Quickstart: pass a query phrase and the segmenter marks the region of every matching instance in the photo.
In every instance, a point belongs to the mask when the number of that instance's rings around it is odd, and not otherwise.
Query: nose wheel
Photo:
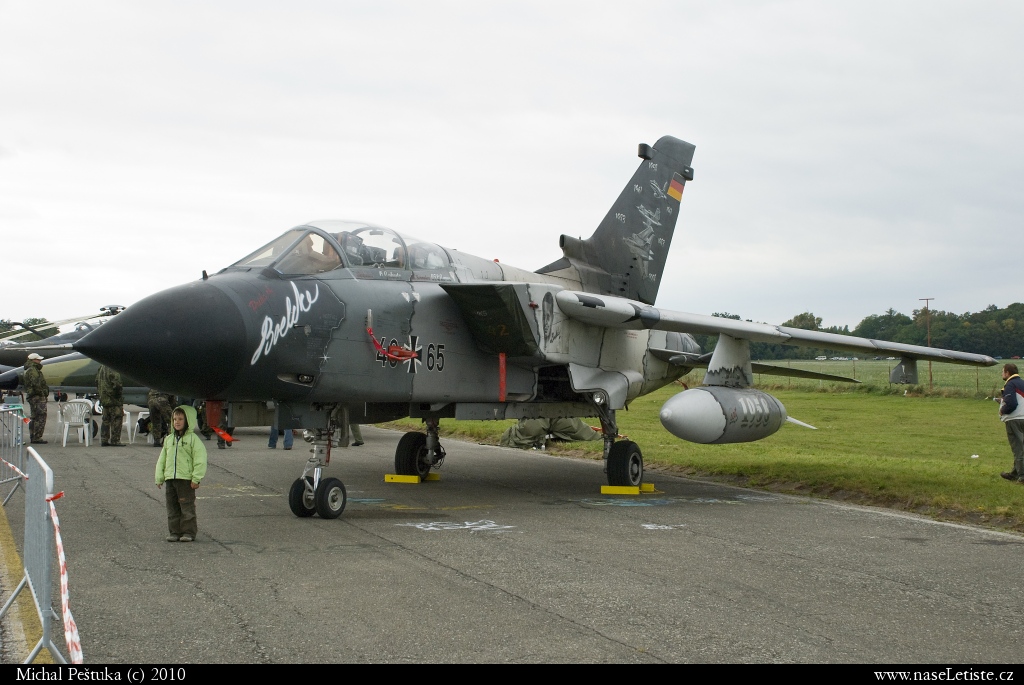
[[[342,481],[336,478],[328,478],[321,481],[315,491],[314,497],[316,513],[323,519],[334,519],[340,516],[347,504],[347,493]]]
[[[315,498],[315,492],[311,477],[300,478],[293,482],[289,494],[289,505],[293,514],[301,518],[309,517],[316,513]]]
[[[289,505],[292,513],[301,518],[307,518],[316,514],[325,519],[334,519],[339,517],[347,504],[347,492],[343,483],[338,478],[327,478],[322,480],[314,487],[313,478],[308,476],[294,480],[289,493]]]
[[[328,426],[328,431],[317,430],[313,441],[312,455],[305,465],[302,476],[291,484],[289,492],[289,506],[294,515],[301,518],[307,518],[316,514],[325,519],[337,519],[344,510],[347,503],[347,492],[340,478],[322,478],[322,470],[329,462],[330,441],[334,426]]]

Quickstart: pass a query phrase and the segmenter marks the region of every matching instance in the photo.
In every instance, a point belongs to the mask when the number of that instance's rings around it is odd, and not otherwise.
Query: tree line
[[[17,324],[23,323],[36,329],[46,337],[57,334],[58,330],[57,326],[46,326],[50,322],[45,318],[30,317],[21,322],[15,322],[9,319],[0,319],[0,339],[26,331],[22,326]],[[29,331],[21,342],[27,342],[39,339],[42,339]]]
[[[997,358],[1010,358],[1024,355],[1024,303],[1013,303],[1003,309],[992,305],[979,312],[959,314],[933,309],[915,309],[909,317],[891,308],[883,314],[866,316],[851,332],[848,326],[821,327],[822,319],[809,312],[799,314],[781,325],[789,327],[924,346],[929,346],[988,355]],[[846,352],[768,343],[750,343],[751,358],[766,360],[789,359],[812,359],[817,356],[847,356]],[[716,336],[694,336],[705,351],[714,349]],[[740,316],[727,313],[714,313],[713,316],[741,320]]]

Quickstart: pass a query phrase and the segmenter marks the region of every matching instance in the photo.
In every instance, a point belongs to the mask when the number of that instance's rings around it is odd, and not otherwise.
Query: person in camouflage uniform
[[[579,418],[529,419],[519,419],[518,425],[509,427],[502,435],[499,442],[503,446],[524,449],[544,449],[548,440],[562,442],[599,440],[602,436]]]
[[[101,446],[119,447],[123,445],[120,441],[124,416],[123,405],[123,383],[119,373],[101,364],[97,373],[96,380],[99,398],[102,407]]]
[[[164,438],[170,429],[172,408],[169,395],[150,388],[147,398],[147,402],[150,414],[150,434],[153,439],[153,444],[158,448],[162,447]]]
[[[213,434],[213,430],[208,426],[206,418],[205,402],[199,401],[194,401],[193,406],[197,409],[198,423],[198,430],[205,440],[210,440]]]
[[[41,371],[41,364],[42,356],[36,353],[32,353],[28,357],[24,366],[25,370],[22,382],[30,408],[32,421],[30,431],[32,444],[48,444],[43,438],[47,415],[47,397],[49,393],[49,387]]]

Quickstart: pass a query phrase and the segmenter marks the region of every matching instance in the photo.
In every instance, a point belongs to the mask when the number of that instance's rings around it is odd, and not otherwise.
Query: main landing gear
[[[333,426],[329,426],[328,430],[317,430],[313,442],[312,455],[303,470],[303,475],[292,484],[289,493],[289,505],[293,513],[299,517],[311,517],[314,513],[325,519],[334,519],[340,516],[347,504],[347,493],[343,482],[336,478],[322,478],[322,470],[330,461],[331,437],[333,433]]]
[[[425,481],[432,467],[439,467],[445,458],[445,451],[440,444],[438,434],[438,420],[428,418],[425,422],[427,430],[426,434],[418,432],[408,432],[401,438],[396,449],[395,460],[395,470],[398,475],[418,476]]]
[[[642,453],[638,445],[631,441],[626,440],[616,442],[617,428],[614,410],[607,408],[607,401],[599,401],[595,398],[594,405],[597,409],[602,428],[604,439],[604,449],[605,471],[607,476],[608,484],[612,486],[627,486],[638,487],[642,482],[644,467]]]

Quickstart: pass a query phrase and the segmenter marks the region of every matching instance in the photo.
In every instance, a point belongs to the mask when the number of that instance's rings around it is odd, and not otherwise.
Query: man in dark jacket
[[[1000,474],[1003,478],[1024,483],[1024,383],[1015,364],[1008,363],[1003,366],[1002,377],[1005,382],[1000,399],[1000,418],[1005,423],[1008,440],[1010,444],[1014,459],[1013,470]]]
[[[36,353],[29,354],[24,366],[25,370],[22,382],[30,408],[32,421],[30,431],[32,444],[47,444],[43,437],[47,414],[47,399],[49,392],[49,388],[41,370],[42,356]]]

